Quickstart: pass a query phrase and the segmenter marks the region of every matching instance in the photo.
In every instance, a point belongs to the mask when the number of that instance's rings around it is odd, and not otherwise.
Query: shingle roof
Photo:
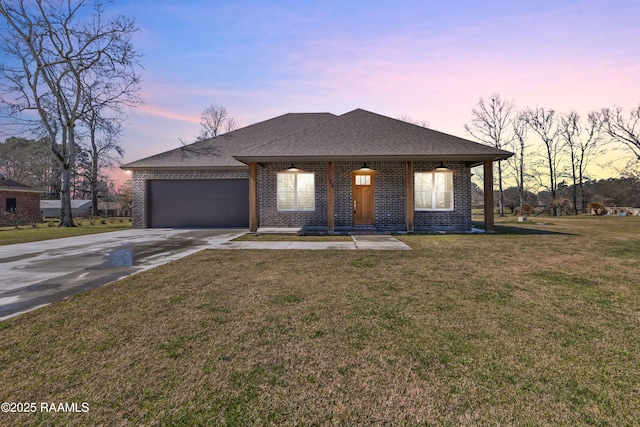
[[[235,159],[233,155],[249,148],[313,126],[333,118],[337,116],[330,113],[290,113],[236,130],[213,138],[201,141],[123,165],[123,169],[183,168],[236,167],[246,167],[246,165]]]
[[[92,201],[90,200],[71,199],[71,205],[72,209],[90,209],[92,205]],[[40,200],[40,209],[61,209],[61,201],[58,199],[54,200]]]
[[[342,159],[375,160],[452,160],[472,162],[505,159],[511,156],[510,152],[360,109],[338,116],[328,113],[290,113],[222,135],[172,150],[124,165],[123,169],[242,167],[249,162],[309,160],[338,160]]]
[[[28,192],[35,192],[39,193],[43,191],[34,188],[30,186],[13,180],[7,179],[2,175],[0,175],[0,191],[5,191]]]
[[[492,147],[370,112],[360,109],[350,112],[312,127],[248,149],[237,153],[234,157],[245,162],[278,161],[296,158],[323,160],[354,159],[374,160],[409,159],[427,159],[473,161],[502,159],[510,157],[512,153]]]

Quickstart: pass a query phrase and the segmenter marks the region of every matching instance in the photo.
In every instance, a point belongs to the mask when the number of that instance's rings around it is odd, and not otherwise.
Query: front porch
[[[276,176],[294,167],[294,163],[249,163],[249,228],[252,233],[272,229],[288,229],[295,233],[318,234],[379,234],[408,233],[425,234],[494,232],[493,203],[493,161],[484,161],[485,231],[472,228],[471,220],[470,192],[471,182],[470,164],[463,162],[447,162],[435,161],[370,162],[368,168],[371,172],[371,183],[375,183],[372,207],[371,224],[360,224],[352,214],[360,204],[352,187],[354,175],[363,167],[363,162],[304,162],[295,164],[295,170],[314,175],[315,181],[313,209],[302,211],[282,211],[277,207]],[[442,169],[446,170],[453,176],[451,209],[417,209],[414,188],[417,173]]]

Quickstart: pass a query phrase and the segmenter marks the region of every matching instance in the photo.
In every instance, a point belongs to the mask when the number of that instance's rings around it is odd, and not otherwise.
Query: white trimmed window
[[[415,174],[415,211],[451,211],[454,209],[453,198],[453,172],[419,172]]]
[[[277,211],[315,211],[315,174],[303,172],[282,172],[277,174]]]

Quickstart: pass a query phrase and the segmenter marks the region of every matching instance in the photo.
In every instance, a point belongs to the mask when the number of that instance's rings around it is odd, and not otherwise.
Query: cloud
[[[186,115],[171,111],[161,108],[156,105],[150,105],[146,104],[136,109],[141,113],[158,117],[185,122],[199,124],[201,119],[198,117]]]

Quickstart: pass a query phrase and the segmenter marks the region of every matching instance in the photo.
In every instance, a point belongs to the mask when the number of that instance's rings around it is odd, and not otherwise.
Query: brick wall
[[[308,162],[294,164],[301,170],[315,173],[315,188],[316,192],[315,212],[278,212],[276,202],[276,174],[289,168],[290,163],[268,163],[258,168],[258,214],[260,227],[327,227],[326,210],[326,162]],[[405,162],[367,162],[368,166],[375,171],[375,190],[374,197],[375,227],[405,230],[405,190],[404,186],[405,174]],[[471,192],[470,169],[462,163],[447,163],[444,165],[454,171],[454,211],[415,212],[414,217],[416,230],[432,227],[466,229],[471,229]],[[335,227],[352,226],[352,183],[351,172],[362,167],[362,162],[334,162],[334,171]],[[438,166],[440,162],[415,162],[414,172],[430,171]]]
[[[300,227],[304,226],[315,227],[327,226],[326,162],[306,162],[304,163],[295,163],[296,168],[309,172],[315,173],[315,210],[310,212],[278,212],[277,207],[277,173],[287,170],[292,163],[268,163],[258,168],[258,215],[260,227]]]
[[[286,170],[292,163],[267,163],[258,168],[258,214],[260,227],[327,227],[326,162],[295,163],[299,169],[315,173],[315,210],[311,212],[278,212],[276,202],[276,182],[277,172]],[[367,162],[375,172],[375,226],[383,228],[404,229],[405,225],[404,180],[405,162]],[[471,171],[465,164],[452,162],[444,165],[454,171],[454,211],[415,211],[414,218],[416,230],[427,229],[431,227],[465,229],[471,229]],[[236,170],[158,170],[134,171],[132,179],[134,196],[132,214],[134,228],[146,228],[146,197],[147,179],[215,179],[248,178],[248,169]],[[334,162],[335,227],[352,226],[351,172],[362,167],[362,162]],[[414,162],[414,172],[432,171],[440,162]]]
[[[134,228],[147,228],[146,198],[147,180],[160,179],[166,180],[171,179],[179,179],[183,180],[194,179],[219,179],[242,178],[248,178],[248,168],[244,169],[220,170],[154,170],[134,171],[132,176],[133,190],[132,222]]]
[[[6,207],[6,199],[16,199],[16,209],[18,214],[22,217],[24,217],[25,222],[30,222],[30,219],[41,218],[40,203],[40,193],[11,191],[0,191],[0,209],[4,214]]]
[[[414,224],[416,230],[425,229],[432,227],[471,230],[471,170],[463,163],[444,163],[445,166],[453,171],[454,197],[454,211],[414,211]],[[414,172],[424,172],[432,170],[437,167],[440,163],[418,162],[414,162]]]

